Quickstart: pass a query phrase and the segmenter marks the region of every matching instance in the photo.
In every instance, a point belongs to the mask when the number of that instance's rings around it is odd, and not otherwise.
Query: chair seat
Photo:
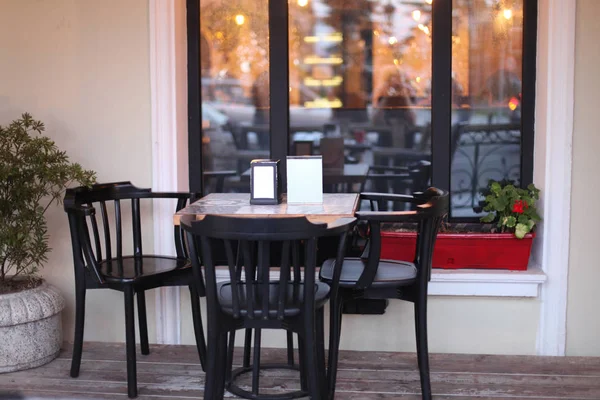
[[[149,277],[166,274],[178,269],[189,269],[191,274],[191,269],[189,260],[183,259],[178,259],[174,257],[149,255],[141,257],[128,256],[102,261],[99,265],[100,269],[100,273],[105,280],[112,283],[118,282],[122,283],[133,282]]]
[[[303,300],[304,284],[288,284],[287,294],[284,306],[284,317],[292,317],[301,313],[304,304]],[[217,290],[219,302],[224,313],[233,315],[232,286],[230,282],[223,282],[218,285]],[[269,286],[269,318],[276,318],[278,310],[277,300],[279,296],[279,282],[271,282]],[[326,283],[320,282],[315,282],[315,302],[316,308],[320,308],[326,303],[329,296],[330,287]],[[244,284],[239,286],[240,310],[240,314],[243,318],[247,316],[247,310],[246,285]],[[262,299],[256,298],[254,301],[254,312],[255,318],[262,318],[263,314],[262,309]],[[255,293],[260,292],[257,286]]]
[[[374,288],[386,288],[411,285],[416,279],[417,275],[417,269],[413,263],[403,261],[387,260],[381,260],[371,287]],[[366,259],[356,258],[346,258],[344,260],[339,285],[343,288],[350,288],[354,287],[365,269]],[[336,259],[328,259],[321,268],[320,273],[320,278],[326,282],[331,282],[335,266]]]

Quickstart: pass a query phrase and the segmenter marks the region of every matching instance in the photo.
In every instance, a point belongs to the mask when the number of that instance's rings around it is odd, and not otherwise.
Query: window
[[[276,158],[284,160],[286,155],[315,154],[323,155],[325,191],[375,190],[399,193],[420,190],[431,185],[451,190],[451,218],[456,221],[476,221],[481,190],[489,179],[510,179],[524,186],[532,181],[534,87],[537,0],[356,0],[352,2],[329,0],[252,1],[248,0],[188,0],[188,55],[190,131],[190,184],[191,190],[248,192],[249,160],[256,158]]]

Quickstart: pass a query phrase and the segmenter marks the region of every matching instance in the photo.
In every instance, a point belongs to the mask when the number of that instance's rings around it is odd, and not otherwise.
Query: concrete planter
[[[21,370],[36,367],[49,362],[58,356],[62,343],[62,328],[61,313],[64,307],[64,299],[55,287],[44,282],[39,286],[32,289],[0,296],[0,373]]]

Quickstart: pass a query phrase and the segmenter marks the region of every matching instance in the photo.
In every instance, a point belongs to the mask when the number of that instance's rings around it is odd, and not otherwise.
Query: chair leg
[[[254,339],[252,369],[252,394],[257,396],[259,392],[259,385],[260,363],[261,337],[261,329],[255,329],[254,334]]]
[[[300,373],[301,391],[307,391],[308,386],[307,382],[306,373],[306,360],[304,356],[305,347],[304,343],[304,339],[303,339],[301,334],[299,334],[298,337],[299,362]]]
[[[286,331],[287,339],[287,353],[288,365],[293,367],[294,363],[294,351],[293,336],[293,332],[291,331]]]
[[[230,381],[231,383],[233,358],[234,354],[235,340],[236,331],[232,330],[229,334],[229,342],[227,350],[227,358],[225,378],[226,386]]]
[[[218,379],[219,385],[217,393],[219,399],[223,399],[225,390],[226,383],[227,367],[228,363],[227,362],[228,348],[227,343],[227,333],[220,334],[219,349],[218,367],[219,375]]]
[[[76,293],[75,328],[73,350],[70,376],[75,378],[79,376],[82,353],[85,315],[85,305],[86,291],[85,287],[76,287]]]
[[[326,377],[325,359],[324,324],[324,307],[320,307],[316,312],[316,343],[318,369],[320,377]],[[327,379],[321,379],[323,384],[321,389],[322,393],[328,393],[324,390],[326,389]]]
[[[428,348],[427,323],[427,305],[426,300],[418,300],[415,304],[415,326],[416,332],[417,354],[420,377],[422,395],[422,399],[427,400],[432,400],[429,365]]]
[[[206,361],[207,357],[206,342],[203,327],[201,313],[201,309],[198,291],[192,283],[189,287],[191,302],[193,324],[196,343],[197,349],[199,356],[202,369],[206,372]]]
[[[243,363],[243,367],[249,367],[250,365],[251,349],[252,333],[252,329],[246,329],[245,332],[244,346]]]
[[[328,356],[327,381],[327,398],[331,400],[334,398],[337,375],[339,352],[339,347],[341,335],[342,314],[343,308],[343,302],[341,298],[333,299],[332,300],[330,308],[330,332]]]
[[[141,351],[141,355],[149,355],[148,327],[147,329],[146,303],[145,298],[145,293],[143,290],[139,292],[138,291],[137,296],[138,315]]]
[[[219,371],[218,369],[219,365],[218,360],[220,356],[219,349],[220,335],[216,328],[209,323],[208,328],[207,354],[205,379],[204,398],[206,400],[215,400],[219,399],[217,394],[220,386],[219,377]]]
[[[126,285],[124,292],[125,314],[126,340],[127,368],[127,377],[128,395],[131,399],[137,397],[136,361],[135,336],[135,325],[134,302],[134,288],[130,285]]]
[[[317,356],[317,345],[315,336],[316,336],[315,318],[314,313],[311,318],[305,317],[304,324],[305,325],[304,334],[305,345],[304,352],[304,358],[306,362],[305,367],[307,375],[309,397],[313,400],[321,400],[323,397],[321,390],[322,390],[322,377],[320,377]]]

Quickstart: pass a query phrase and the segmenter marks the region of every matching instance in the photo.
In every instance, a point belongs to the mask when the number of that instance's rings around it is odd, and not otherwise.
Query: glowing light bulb
[[[426,3],[431,5],[433,1],[434,0],[426,0]]]
[[[503,15],[505,19],[510,20],[512,17],[513,13],[511,9],[506,9],[503,11]]]
[[[308,5],[308,0],[297,0],[297,4],[301,7],[304,7]]]
[[[392,36],[388,39],[389,44],[392,45],[397,43],[398,41],[396,37]]]
[[[237,14],[235,17],[235,21],[237,25],[241,26],[242,25],[245,23],[245,16],[242,14]]]
[[[414,10],[412,13],[412,17],[416,22],[420,21],[421,17],[421,11],[419,10]]]

